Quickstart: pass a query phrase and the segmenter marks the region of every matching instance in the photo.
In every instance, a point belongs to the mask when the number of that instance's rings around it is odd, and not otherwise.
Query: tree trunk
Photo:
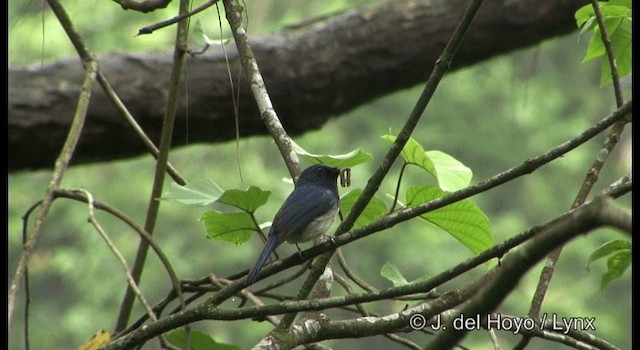
[[[467,5],[468,0],[400,1],[396,0],[287,28],[283,32],[253,38],[252,45],[277,113],[288,132],[293,135],[320,127],[329,119],[383,95],[418,84],[426,80]],[[9,103],[8,108],[9,170],[51,167],[64,141],[75,107],[84,71],[79,59],[65,59],[50,64],[27,67],[9,67]],[[486,0],[452,64],[452,69],[470,65],[494,56],[539,43],[543,40],[574,31],[576,26],[573,14],[587,0]],[[186,67],[186,92],[179,108],[173,145],[177,146],[194,143],[225,141],[235,137],[235,125],[231,91],[224,55],[220,47],[212,47],[205,53],[188,59]],[[164,111],[172,54],[168,51],[139,54],[113,53],[99,57],[101,69],[131,113],[153,140],[158,141]],[[142,144],[101,90],[94,92],[85,128],[73,160],[75,164],[116,159],[139,155],[146,151]],[[241,91],[238,120],[240,137],[265,133],[249,90],[246,77],[234,81]],[[237,77],[239,70],[239,59],[234,44],[230,43],[227,48],[232,74]]]

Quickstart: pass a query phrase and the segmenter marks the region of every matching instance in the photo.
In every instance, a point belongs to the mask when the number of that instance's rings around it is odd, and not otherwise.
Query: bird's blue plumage
[[[277,247],[285,241],[292,243],[298,243],[308,241],[326,232],[333,222],[337,214],[339,205],[339,197],[336,183],[340,170],[334,167],[316,164],[306,169],[301,173],[295,189],[285,201],[280,209],[276,214],[271,227],[267,241],[256,263],[248,275],[248,284],[255,282],[262,267]]]

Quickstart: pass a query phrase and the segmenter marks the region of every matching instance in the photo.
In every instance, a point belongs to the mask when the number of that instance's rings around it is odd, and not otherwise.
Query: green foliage
[[[251,186],[246,190],[233,189],[225,191],[220,197],[217,202],[231,206],[251,214],[253,214],[258,208],[266,203],[270,195],[270,191],[264,191],[255,186]]]
[[[469,200],[463,200],[420,216],[420,217],[428,222],[437,226],[454,237],[473,252],[477,254],[493,246],[494,242],[487,217],[474,203]],[[417,185],[410,188],[407,192],[406,196],[407,206],[412,207],[443,197],[446,193],[434,186]]]
[[[617,239],[616,240],[612,240],[604,244],[597,249],[589,256],[586,268],[589,271],[591,263],[608,256],[607,263],[607,270],[601,277],[601,290],[603,290],[614,280],[620,278],[631,264],[631,243],[625,240]]]
[[[409,283],[396,266],[388,262],[383,265],[380,271],[380,275],[385,278],[392,282],[394,287],[397,287],[405,285]]]
[[[613,0],[606,2],[598,2],[598,5],[604,18],[604,25],[609,38],[620,78],[630,74],[632,69],[632,51],[631,28],[632,23],[631,0]],[[575,16],[578,27],[582,27],[581,31],[581,35],[589,31],[593,33],[583,61],[584,62],[597,58],[602,58],[601,63],[601,86],[612,82],[611,69],[595,16],[594,7],[590,4],[584,6],[577,11]]]
[[[407,163],[419,166],[437,179],[439,187],[443,190],[449,192],[453,192],[464,188],[468,186],[473,175],[472,171],[462,163],[446,153],[437,150],[431,151],[425,151],[421,145],[414,139],[410,138],[402,151],[402,156]],[[396,137],[392,135],[385,135],[381,138],[390,142],[394,142]]]
[[[236,244],[241,244],[245,242],[256,232],[260,230],[256,225],[253,215],[258,208],[266,203],[270,195],[270,191],[264,191],[254,185],[246,190],[231,189],[226,191],[218,198],[216,202],[229,206],[235,209],[239,209],[242,212],[223,212],[215,210],[204,213],[200,219],[205,225],[207,236],[213,239],[222,240]]]
[[[213,339],[209,334],[196,330],[191,330],[189,333],[189,345],[187,348],[187,336],[184,329],[180,328],[171,331],[166,334],[166,339],[169,343],[178,348],[184,350],[240,350],[241,348],[237,346],[218,342]]]
[[[411,187],[406,193],[407,206],[415,207],[444,196],[449,192],[457,191],[468,186],[472,177],[472,171],[456,159],[441,151],[426,151],[415,139],[410,138],[402,151],[402,156],[406,163],[416,165],[423,169],[437,179],[438,187],[434,186],[418,185]],[[464,200],[419,216],[428,222],[437,226],[454,237],[476,254],[481,252],[493,246],[494,242],[487,216],[472,201]],[[392,135],[385,135],[381,138],[390,142],[394,142],[396,138]]]
[[[333,166],[338,168],[353,167],[373,160],[373,156],[360,148],[344,154],[333,155],[323,154],[313,154],[308,152],[296,143],[293,144],[296,154],[307,161],[312,164],[324,164]]]
[[[387,208],[383,201],[375,195],[367,205],[362,213],[355,222],[353,226],[356,229],[367,225],[379,219],[387,212]],[[345,217],[351,210],[353,206],[362,193],[362,189],[355,189],[342,196],[340,201],[341,211]]]
[[[207,206],[217,201],[223,193],[224,191],[216,182],[210,179],[197,179],[183,186],[179,185],[175,183],[171,183],[169,191],[162,196],[161,200],[174,201],[185,205],[198,206]]]
[[[612,109],[610,94],[597,87],[600,77],[596,65],[577,65],[587,45],[571,36],[546,41],[530,49],[525,49],[449,73],[430,104],[428,115],[412,135],[417,140],[429,140],[429,146],[448,152],[474,170],[474,177],[484,179],[570,138]],[[125,283],[102,289],[105,280],[123,280],[121,270],[101,240],[86,224],[86,205],[58,199],[53,207],[30,263],[29,280],[31,288],[30,327],[32,348],[68,348],[70,344],[81,344],[98,329],[112,326]],[[472,198],[488,214],[497,242],[568,209],[576,190],[577,179],[582,179],[600,145],[593,141],[535,173]],[[605,230],[576,241],[564,248],[544,309],[569,316],[582,315],[597,316],[598,335],[621,348],[631,348],[631,280],[628,272],[606,289],[606,308],[598,291],[599,276],[575,267],[584,266],[588,254],[604,241],[617,237],[617,233]],[[284,171],[278,154],[267,137],[241,138],[242,152],[237,160],[234,143],[197,144],[172,151],[172,163],[190,178],[209,176],[218,180],[221,188],[244,187],[229,171],[239,162],[245,173],[252,173],[251,184],[274,191],[271,198],[258,213],[273,213],[290,190],[290,186],[273,186]],[[198,212],[193,206],[173,205],[177,201],[163,201],[155,236],[182,278],[198,278],[211,272],[213,265],[223,273],[244,269],[254,262],[257,246],[245,245],[232,248],[204,238]],[[375,235],[344,250],[357,256],[356,268],[365,276],[378,278],[377,269],[369,268],[392,260],[405,275],[432,275],[457,264],[469,254],[455,241],[424,235],[420,221],[390,228],[388,234]],[[176,35],[170,27],[149,36],[133,37],[139,28],[174,16],[178,2],[171,2],[168,9],[145,14],[121,10],[115,2],[68,1],[64,2],[77,29],[94,52],[124,51],[135,52],[171,48]],[[421,92],[421,86],[386,96],[331,120],[320,129],[300,135],[296,140],[312,149],[339,153],[356,145],[364,147],[377,159],[387,151],[386,143],[376,142],[374,136],[402,126],[404,114]],[[150,156],[130,160],[72,167],[65,175],[63,186],[88,188],[99,201],[109,203],[141,222],[144,218],[154,163]],[[9,64],[44,61],[77,55],[44,3],[9,1]],[[9,174],[8,199],[8,271],[14,272],[21,249],[22,214],[39,198],[51,179],[49,171],[27,171]],[[303,18],[352,7],[356,1],[296,2],[277,0],[246,3],[251,20],[250,35],[271,31]],[[199,324],[218,340],[248,348],[255,344],[252,336],[259,326],[242,322],[203,322]],[[631,170],[630,140],[624,137],[598,178],[595,192]],[[164,271],[150,258],[141,286],[149,301],[162,300],[168,289]],[[127,258],[134,256],[139,237],[100,212],[98,216]],[[500,310],[512,314],[525,313],[522,300],[529,300],[539,275],[534,271],[526,275],[511,299]],[[20,349],[24,322],[18,313],[9,332],[9,349]],[[205,33],[217,33],[217,19],[213,10],[199,14]],[[472,348],[486,346],[486,333],[472,331],[463,345]],[[362,185],[377,163],[359,166],[352,183]],[[425,174],[408,172],[403,181],[416,185],[424,182]],[[210,198],[193,193],[193,201],[213,206],[221,191]],[[396,183],[390,180],[382,183],[381,193],[393,193]],[[363,341],[352,346],[359,349],[371,349],[372,344]],[[548,348],[548,344],[531,342],[530,349]],[[55,314],[56,333],[48,326]],[[630,206],[630,195],[618,200]],[[356,199],[359,191],[342,197]],[[100,13],[99,19],[82,14]],[[145,311],[139,308],[133,314],[142,315]],[[373,345],[380,347],[378,338]]]
[[[207,236],[212,239],[241,244],[249,240],[253,233],[262,230],[257,225],[253,215],[257,209],[267,203],[270,193],[252,185],[246,190],[232,189],[223,191],[217,183],[210,179],[200,179],[183,186],[172,183],[169,191],[161,199],[192,206],[203,206],[215,203],[226,205],[243,212],[226,212],[215,210],[205,212],[200,218],[205,227]],[[370,161],[373,157],[368,153],[360,149],[339,155],[330,155],[312,154],[295,144],[297,154],[313,163],[319,162],[339,167],[352,167]],[[359,219],[357,224],[362,225],[371,222],[372,218],[377,218],[381,216],[380,207],[383,214],[386,208],[381,201],[377,200],[370,203],[364,216]],[[351,209],[352,200],[357,199],[352,191],[347,197],[346,204],[342,208],[347,211]]]
[[[226,190],[216,199],[220,189],[212,180],[199,182],[196,189],[213,192],[203,193],[195,190],[193,186],[184,190],[174,186],[164,199],[175,199],[184,204],[195,204],[200,205],[212,200],[239,209],[244,213],[226,213],[215,210],[204,213],[200,219],[205,225],[208,237],[238,244],[246,242],[254,232],[258,232],[253,214],[258,208],[266,203],[270,193],[253,186],[246,190]],[[426,221],[437,226],[457,239],[475,253],[483,252],[494,244],[487,217],[476,205],[467,199],[421,216]],[[401,153],[407,163],[414,164],[436,177],[441,188],[453,191],[468,186],[472,175],[471,170],[452,157],[440,151],[425,152],[422,146],[411,138]],[[372,155],[360,149],[340,155],[311,154],[295,144],[297,154],[310,160],[340,167],[353,166],[372,160]],[[407,205],[414,207],[443,196],[447,193],[435,187],[418,185],[410,188],[407,192]],[[374,196],[353,226],[357,229],[380,219],[388,209],[380,198]],[[341,199],[341,210],[344,215],[348,214],[363,191],[357,188],[344,195]],[[396,137],[384,134],[383,139],[393,142]],[[195,198],[189,198],[192,193]]]
[[[218,203],[233,208],[234,212],[226,212],[215,210],[206,212],[199,218],[205,226],[207,237],[216,240],[220,240],[237,244],[241,244],[247,241],[260,228],[256,226],[253,215],[257,209],[265,204],[270,196],[270,192],[262,190],[256,186],[252,186],[245,190],[233,189],[224,191],[212,179],[199,179],[182,186],[172,183],[170,191],[163,195],[162,199],[192,206],[204,206]]]
[[[245,212],[230,213],[226,213],[215,210],[203,213],[200,219],[205,224],[206,233],[209,238],[217,240],[221,240],[236,244],[241,244],[246,242],[258,230],[255,223],[250,215]]]

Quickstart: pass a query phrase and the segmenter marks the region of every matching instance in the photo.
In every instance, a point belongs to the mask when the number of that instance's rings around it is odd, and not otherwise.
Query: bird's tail
[[[270,233],[266,243],[257,261],[251,270],[248,275],[247,286],[255,282],[261,269],[266,262],[269,258],[269,256],[273,253],[277,246],[278,239],[276,234]]]

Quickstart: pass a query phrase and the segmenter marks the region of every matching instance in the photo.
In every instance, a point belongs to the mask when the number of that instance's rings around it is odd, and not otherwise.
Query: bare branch
[[[26,267],[53,200],[53,193],[58,188],[73,155],[82,131],[98,69],[98,63],[90,53],[83,48],[81,38],[75,30],[68,15],[58,0],[48,0],[50,6],[81,56],[86,70],[71,127],[68,132],[66,140],[54,167],[52,178],[46,192],[34,224],[23,247],[17,269],[11,284],[8,299],[8,328],[10,328],[17,295],[25,274]]]

